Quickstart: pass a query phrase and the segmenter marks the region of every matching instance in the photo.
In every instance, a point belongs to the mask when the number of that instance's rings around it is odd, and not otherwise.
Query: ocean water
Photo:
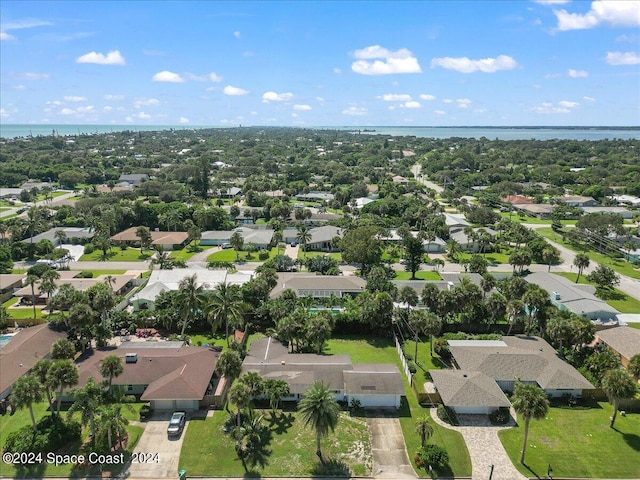
[[[541,140],[560,139],[583,140],[622,139],[640,139],[640,127],[454,127],[423,127],[389,126],[327,127],[310,127],[322,130],[340,130],[372,135],[413,136],[424,138],[449,138],[453,137],[498,139],[503,140],[527,140],[534,139]],[[0,124],[0,137],[7,138],[34,136],[45,136],[54,134],[65,136],[74,136],[82,134],[93,134],[110,133],[124,131],[141,131],[188,130],[224,127],[171,125],[29,125]]]

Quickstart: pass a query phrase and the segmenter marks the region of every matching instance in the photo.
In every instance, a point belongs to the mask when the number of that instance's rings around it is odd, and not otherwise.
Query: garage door
[[[192,400],[186,400],[182,399],[184,400],[177,400],[176,403],[176,409],[179,410],[189,411],[196,410],[199,408],[199,403],[196,399],[196,401]]]
[[[151,407],[155,410],[175,410],[175,401],[173,400],[154,400],[152,401],[151,402]]]
[[[494,408],[490,407],[478,406],[471,407],[469,406],[463,407],[457,406],[459,407],[453,407],[457,414],[488,414]]]
[[[400,408],[400,395],[351,395],[351,398],[354,399],[359,400],[363,408],[364,407],[391,407]]]

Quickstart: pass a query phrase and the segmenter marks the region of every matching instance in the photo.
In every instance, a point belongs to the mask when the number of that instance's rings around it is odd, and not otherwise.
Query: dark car
[[[169,436],[180,435],[184,428],[186,420],[186,412],[174,412],[170,420],[168,425],[167,432]]]
[[[291,247],[295,247],[297,246],[297,242],[296,241],[292,241],[290,244]]]

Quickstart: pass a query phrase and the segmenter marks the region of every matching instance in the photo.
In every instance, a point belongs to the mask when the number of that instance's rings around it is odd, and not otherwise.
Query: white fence
[[[397,351],[400,358],[402,364],[403,370],[410,384],[412,385],[412,375],[408,367],[408,363],[406,359],[400,343],[397,337],[394,332],[394,339]]]

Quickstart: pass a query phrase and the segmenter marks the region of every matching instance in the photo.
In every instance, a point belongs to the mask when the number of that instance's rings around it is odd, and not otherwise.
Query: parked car
[[[36,261],[36,264],[45,264],[49,266],[49,267],[53,269],[57,269],[58,268],[58,264],[54,261],[49,259],[40,259]]]
[[[184,428],[186,421],[186,413],[181,411],[173,413],[168,426],[167,430],[167,434],[170,436],[180,435]]]
[[[228,249],[232,248],[232,245],[230,243],[226,242],[224,243],[222,243],[221,246],[222,249]]]
[[[297,242],[296,241],[292,241],[290,244],[291,247],[295,247],[297,246]]]

